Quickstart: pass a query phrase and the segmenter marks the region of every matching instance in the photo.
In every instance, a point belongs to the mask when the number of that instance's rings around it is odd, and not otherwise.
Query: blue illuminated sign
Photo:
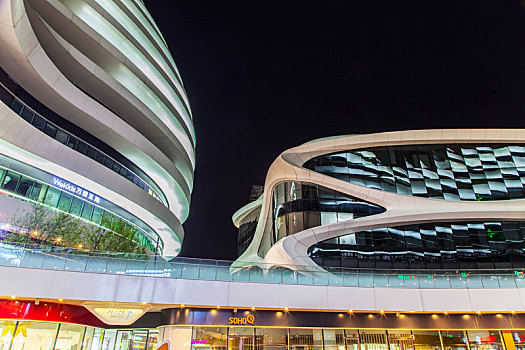
[[[93,193],[86,190],[78,186],[61,179],[57,177],[53,177],[53,184],[63,190],[67,191],[76,195],[80,197],[91,201],[98,204],[100,203],[100,197],[99,197]]]

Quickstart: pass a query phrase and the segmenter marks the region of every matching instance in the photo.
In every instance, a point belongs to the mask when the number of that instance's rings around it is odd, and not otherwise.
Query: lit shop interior
[[[143,349],[153,350],[169,341],[170,349],[185,350],[288,350],[380,350],[431,349],[452,350],[525,349],[525,313],[427,313],[368,311],[322,312],[318,311],[239,309],[207,308],[193,308],[186,306],[169,307],[156,312],[145,312],[130,326],[109,326],[96,317],[85,308],[75,305],[45,303],[39,311],[34,304],[20,301],[18,305],[23,311],[18,319],[6,319],[6,300],[0,323],[0,350],[51,349],[74,350],[120,350]],[[128,318],[137,316],[132,312],[124,308],[113,310]],[[55,322],[58,318],[66,322]],[[47,316],[50,321],[43,321]]]

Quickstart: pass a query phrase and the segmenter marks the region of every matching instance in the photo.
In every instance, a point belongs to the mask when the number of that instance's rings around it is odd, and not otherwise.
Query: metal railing
[[[92,252],[86,252],[59,247],[15,245],[0,243],[0,265],[30,268],[111,274],[143,276],[165,278],[176,278],[221,281],[240,281],[247,282],[304,285],[320,285],[366,287],[433,288],[516,288],[525,287],[524,269],[432,270],[398,270],[347,268],[315,268],[307,270],[300,266],[267,267],[259,263],[243,263],[243,268],[232,268],[232,261],[185,258],[173,258],[169,262],[157,256]]]

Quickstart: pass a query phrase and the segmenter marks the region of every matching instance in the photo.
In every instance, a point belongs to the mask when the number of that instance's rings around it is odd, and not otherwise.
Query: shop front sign
[[[249,324],[254,325],[255,319],[254,315],[250,315],[252,314],[249,315],[245,317],[230,317],[229,320],[229,324],[232,325],[244,325]]]

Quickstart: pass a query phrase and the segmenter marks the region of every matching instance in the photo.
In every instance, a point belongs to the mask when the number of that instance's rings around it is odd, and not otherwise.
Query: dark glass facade
[[[28,103],[22,101],[13,90],[24,97],[24,100],[31,100],[33,105],[38,103],[5,74],[5,72],[0,67],[0,101],[4,102],[15,113],[34,127],[52,138],[72,149],[92,159],[125,178],[167,206],[167,201],[165,196],[152,179],[139,168],[121,155],[117,157],[108,155],[107,153],[119,153],[114,150],[108,150],[109,146],[105,145],[106,153],[91,145],[91,143],[98,143],[99,147],[103,143],[98,140],[95,141],[93,136],[89,135],[84,131],[80,132],[76,132],[76,136],[65,128],[59,125],[67,124],[67,122],[60,120],[61,118],[43,106],[40,106],[39,110],[45,110],[45,113],[36,112],[36,108],[28,106]],[[120,158],[119,162],[114,158]],[[6,86],[10,86],[10,91]],[[127,162],[127,166],[122,164]],[[82,133],[81,137],[77,136]],[[54,119],[54,121],[47,120]]]
[[[454,268],[480,268],[521,267],[525,266],[525,222],[486,222],[435,223],[411,225],[374,229],[345,235],[321,242],[311,247],[309,251],[310,257],[318,264],[322,266],[335,266],[381,268],[425,268],[429,269]]]
[[[358,185],[404,195],[437,199],[474,201],[516,199],[525,198],[525,146],[500,144],[486,145],[459,145],[416,145],[372,148],[348,151],[335,154],[318,156],[306,162],[303,166],[308,169]]]
[[[238,256],[242,255],[246,250],[251,243],[255,234],[259,213],[260,215],[260,207],[251,212],[244,218],[241,220],[239,228],[238,237]]]
[[[314,227],[366,216],[382,213],[386,210],[379,206],[319,185],[308,183],[287,181],[279,184],[274,188],[273,197],[274,235],[275,242],[286,236]]]

